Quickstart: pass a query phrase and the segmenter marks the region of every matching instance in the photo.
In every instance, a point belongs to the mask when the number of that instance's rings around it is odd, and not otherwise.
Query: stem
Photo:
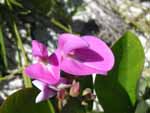
[[[10,0],[6,0],[6,4],[7,4],[9,9],[12,10],[13,9],[11,3],[8,1]]]
[[[62,101],[60,100],[58,100],[58,111],[61,112],[62,108]]]
[[[17,39],[17,43],[19,48],[20,49],[22,54],[20,55],[23,55],[23,59],[25,62],[25,64],[23,66],[23,70],[24,70],[25,66],[28,65],[28,61],[26,53],[24,48],[23,45],[20,35],[18,31],[17,25],[16,24],[14,20],[13,22],[13,28]],[[31,79],[27,76],[26,76],[24,72],[25,71],[22,71],[23,78],[24,80],[24,84],[26,88],[32,87]]]
[[[53,107],[52,108],[52,103],[48,100],[47,102],[49,106],[49,108],[51,111],[51,113],[55,113],[55,111]]]
[[[21,68],[21,55],[18,53],[20,53],[17,47],[16,55],[18,59],[17,58],[17,62],[18,68]]]
[[[72,25],[68,25],[68,26],[70,33],[73,33],[71,26]]]
[[[56,26],[65,31],[65,32],[72,33],[71,29],[68,28],[55,19],[53,19],[55,18],[51,19],[51,22]]]
[[[7,57],[5,44],[4,41],[4,39],[2,29],[2,25],[0,23],[0,41],[1,53],[3,60],[4,64],[4,68],[7,69],[8,67]]]
[[[5,77],[0,77],[0,81],[8,80],[9,79],[13,78],[16,74],[20,74],[22,72],[22,68],[19,69],[11,72],[10,71],[11,74],[3,76]]]

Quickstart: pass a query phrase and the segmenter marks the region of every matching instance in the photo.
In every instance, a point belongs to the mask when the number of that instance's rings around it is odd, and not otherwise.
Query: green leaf
[[[62,113],[86,113],[86,112],[85,108],[81,105],[81,101],[79,99],[75,98],[71,98],[67,104],[66,103],[65,108],[64,106],[61,112]]]
[[[95,88],[98,98],[104,109],[105,113],[133,113],[134,108],[132,107],[135,105],[136,99],[136,87],[138,79],[140,78],[141,72],[143,68],[144,62],[144,53],[143,48],[140,42],[136,36],[132,33],[130,32],[128,32],[124,34],[122,38],[121,38],[116,42],[112,48],[115,58],[115,65],[113,69],[108,73],[108,76],[98,76],[96,77]]]
[[[35,99],[38,93],[39,92],[35,89],[31,88],[27,88],[23,89],[15,93],[9,97],[7,99],[2,105],[0,108],[0,113],[55,113],[53,108],[50,102],[48,101],[42,102],[37,104],[35,103]]]
[[[80,82],[80,86],[81,92],[86,88],[94,89],[93,88],[93,82],[92,75],[88,75],[90,76],[81,77],[78,79]]]

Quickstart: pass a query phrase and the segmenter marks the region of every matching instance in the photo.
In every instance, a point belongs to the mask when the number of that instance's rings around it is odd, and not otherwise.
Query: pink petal
[[[32,83],[39,89],[41,90],[41,91],[36,98],[36,103],[38,103],[42,101],[46,100],[54,96],[55,94],[56,96],[56,92],[49,88],[47,84],[38,80],[34,80]]]
[[[73,75],[80,76],[85,76],[95,73],[106,74],[107,72],[101,70],[97,70],[90,67],[86,65],[85,64],[78,61],[72,58],[64,58],[64,59],[61,64],[61,69],[65,72]]]
[[[52,97],[56,95],[56,92],[52,90],[47,87],[45,87],[45,89],[39,93],[37,97],[36,98],[36,103],[38,103],[42,101],[47,100]]]
[[[73,54],[72,56],[68,56],[64,57],[63,58],[61,65],[61,69],[66,72],[75,75],[86,75],[94,73],[101,74],[107,74],[108,71],[113,67],[114,63],[114,57],[110,49],[104,42],[97,38],[93,36],[83,36],[85,37],[81,37],[90,45],[87,47],[74,49],[72,52],[73,52]]]
[[[81,38],[79,38],[81,37],[76,35],[70,34],[65,33],[65,34],[60,35],[59,38],[58,43],[58,47],[61,51],[62,49],[65,55],[66,54],[71,51],[75,49],[86,47],[88,47],[88,43]]]
[[[93,50],[94,51],[102,57],[104,59],[100,62],[86,62],[88,63],[85,65],[90,66],[99,67],[97,68],[106,72],[112,69],[112,68],[114,64],[114,56],[111,50],[106,44],[105,42],[101,40],[96,37],[92,36],[83,36],[82,38],[87,41],[90,46],[89,45],[89,49]]]
[[[54,66],[59,67],[59,63],[61,59],[60,51],[58,49],[56,50],[55,51],[52,55],[50,55],[48,59],[49,63],[53,65]]]
[[[56,91],[59,91],[61,89],[69,88],[71,84],[68,82],[71,82],[67,79],[63,77],[61,77],[59,81],[58,80],[57,84],[53,85],[49,85],[48,87]]]
[[[63,77],[61,77],[58,83],[58,84],[55,85],[61,84],[60,83],[64,84],[68,84],[68,82],[71,82],[69,80]]]
[[[33,56],[38,57],[43,59],[44,57],[44,59],[48,57],[48,51],[46,46],[39,42],[35,40],[33,40],[32,43],[32,52]]]
[[[55,84],[59,81],[60,77],[60,72],[59,68],[55,67],[51,65],[46,66],[45,64],[37,63],[35,64],[33,64],[29,66],[25,69],[25,73],[30,76],[30,77],[34,79],[39,80],[48,84]]]

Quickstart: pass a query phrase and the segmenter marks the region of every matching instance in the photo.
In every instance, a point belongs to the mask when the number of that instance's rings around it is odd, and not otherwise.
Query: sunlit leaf
[[[108,76],[97,76],[96,79],[95,87],[98,98],[103,107],[105,112],[108,113],[133,113],[134,108],[132,107],[135,105],[136,99],[136,89],[137,81],[139,80],[144,63],[144,51],[142,46],[140,42],[136,36],[132,33],[130,32],[128,32],[124,34],[122,38],[121,38],[116,42],[112,48],[113,52],[115,56],[115,65],[111,72],[109,72]]]
[[[42,102],[37,104],[35,102],[35,97],[36,97],[38,93],[37,90],[36,90],[32,88],[25,88],[27,89],[23,89],[19,91],[8,97],[6,101],[4,102],[0,108],[0,113],[55,113],[52,105],[49,101]]]

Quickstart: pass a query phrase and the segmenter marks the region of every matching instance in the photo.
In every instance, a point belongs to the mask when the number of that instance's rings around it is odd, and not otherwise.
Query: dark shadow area
[[[72,24],[73,31],[78,33],[82,35],[86,35],[97,34],[95,33],[99,32],[99,27],[96,23],[95,20],[89,20],[87,23],[80,20],[75,20],[77,21],[73,21]]]

